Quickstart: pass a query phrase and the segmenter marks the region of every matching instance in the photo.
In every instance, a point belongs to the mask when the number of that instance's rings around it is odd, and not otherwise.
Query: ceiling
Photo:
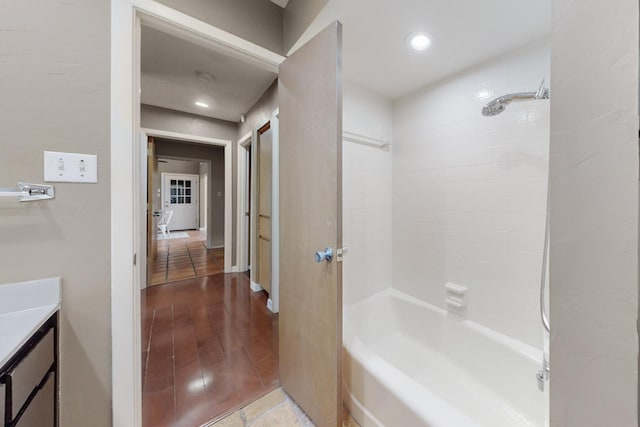
[[[343,72],[345,81],[354,83],[391,99],[397,98],[429,84],[547,35],[550,31],[550,0],[330,0],[289,53],[295,50],[336,19],[343,23]],[[142,27],[142,103],[237,122],[241,114],[245,114],[276,78],[276,74],[200,45],[195,44],[152,28]],[[427,33],[432,38],[432,45],[427,51],[415,52],[407,46],[407,35],[418,31]],[[215,80],[206,83],[197,77],[198,70],[213,75]],[[209,109],[195,106],[196,100],[208,103]],[[270,0],[283,8],[289,0]]]
[[[277,77],[275,73],[262,69],[224,54],[148,27],[142,27],[141,78],[141,103],[235,122],[239,122],[241,114],[245,114]],[[205,81],[198,77],[197,72],[205,73],[215,77],[210,81]],[[195,105],[196,100],[208,104],[210,108],[202,108]]]
[[[343,25],[343,72],[345,81],[353,82],[387,97],[394,99],[455,73],[544,36],[550,32],[551,0],[348,0],[331,0],[292,49],[292,51],[334,20],[339,19]],[[407,36],[415,32],[426,32],[432,40],[432,46],[425,51],[417,52],[407,48]]]

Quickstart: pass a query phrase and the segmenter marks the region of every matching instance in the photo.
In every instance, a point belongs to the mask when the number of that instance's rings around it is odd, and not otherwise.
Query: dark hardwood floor
[[[278,317],[266,309],[266,292],[254,293],[250,290],[248,277],[243,273],[199,275],[195,260],[191,259],[195,277],[149,287],[142,292],[143,427],[176,426],[195,427],[229,413],[260,397],[279,386],[278,367]],[[199,254],[201,265],[209,256],[206,252]],[[198,248],[194,242],[183,242],[190,254],[190,245]],[[164,277],[171,277],[170,265]],[[175,265],[183,266],[185,259]]]

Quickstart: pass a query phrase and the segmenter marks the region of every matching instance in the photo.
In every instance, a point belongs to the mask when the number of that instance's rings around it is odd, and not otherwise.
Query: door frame
[[[253,209],[252,203],[248,203],[249,191],[247,176],[248,171],[247,164],[248,157],[246,152],[252,148],[253,140],[251,131],[240,138],[237,142],[237,192],[236,207],[237,219],[236,223],[237,227],[236,236],[237,247],[236,260],[238,271],[242,272],[247,271],[250,264],[251,255],[247,255],[251,250],[249,231],[249,226],[250,218],[245,215],[248,205]]]
[[[152,0],[111,0],[110,99],[110,152],[111,280],[112,424],[124,427],[138,427],[142,425],[141,370],[140,350],[141,342],[140,296],[140,268],[146,268],[146,263],[139,262],[138,257],[141,252],[140,231],[141,167],[139,140],[140,129],[140,43],[141,23],[208,47],[212,47],[266,69],[277,72],[279,64],[286,58],[260,46]]]
[[[198,143],[208,145],[223,147],[225,160],[225,186],[224,241],[225,248],[232,248],[232,177],[233,173],[232,154],[232,141],[216,138],[206,137],[148,128],[141,128],[142,132],[149,136],[177,141]],[[230,256],[226,256],[224,260],[224,272],[234,272]],[[210,173],[212,165],[210,160],[204,159],[199,159],[183,157],[167,156],[163,157],[187,160],[208,162]],[[211,231],[210,226],[207,230],[207,247],[211,248]],[[206,206],[208,211],[210,206]],[[211,180],[211,174],[208,179]],[[207,203],[211,203],[208,199]]]

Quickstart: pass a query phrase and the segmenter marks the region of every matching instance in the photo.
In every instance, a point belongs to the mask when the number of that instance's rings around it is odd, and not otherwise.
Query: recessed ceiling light
[[[431,46],[431,40],[426,34],[422,33],[414,33],[408,36],[408,40],[409,46],[413,49],[417,51],[421,51],[425,50]]]
[[[202,108],[209,108],[209,105],[203,102],[198,101],[194,103],[196,104],[195,105]]]

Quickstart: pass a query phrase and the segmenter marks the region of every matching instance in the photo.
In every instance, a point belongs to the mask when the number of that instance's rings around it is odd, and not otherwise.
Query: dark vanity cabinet
[[[0,368],[0,414],[1,426],[8,427],[57,427],[57,408],[58,336],[58,316],[56,312],[38,329],[6,364]]]

